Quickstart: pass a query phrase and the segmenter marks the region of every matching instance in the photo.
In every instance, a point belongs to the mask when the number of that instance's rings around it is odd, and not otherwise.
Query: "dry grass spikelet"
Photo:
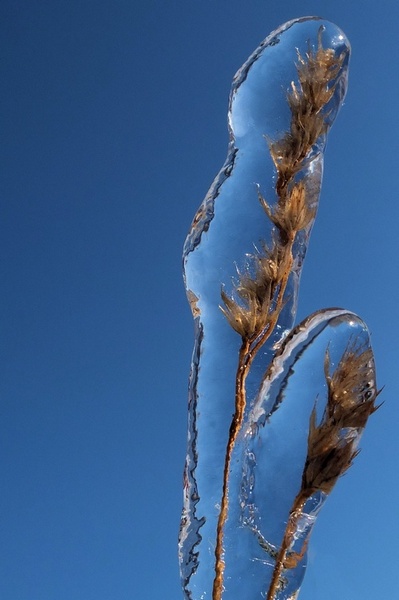
[[[298,61],[297,68],[299,81],[302,89],[303,95],[308,98],[315,107],[321,108],[329,102],[333,95],[335,89],[335,85],[330,85],[337,77],[343,64],[345,57],[344,52],[337,56],[332,48],[323,48],[322,41],[322,28],[320,28],[318,36],[318,49],[314,52],[310,47],[304,58],[298,53]]]
[[[315,192],[312,188],[311,178],[305,177],[294,179],[304,167],[314,144],[327,129],[325,107],[332,97],[336,84],[336,79],[344,59],[344,54],[337,56],[332,48],[324,49],[322,45],[322,28],[320,28],[317,51],[310,48],[303,58],[298,51],[297,69],[299,84],[292,82],[288,100],[291,111],[291,120],[290,129],[280,140],[268,141],[270,153],[277,171],[276,191],[277,195],[276,205],[272,207],[258,190],[258,198],[265,212],[278,231],[279,237],[278,241],[274,241],[272,249],[253,257],[253,274],[248,270],[239,276],[239,282],[235,289],[236,299],[227,295],[222,288],[221,294],[223,303],[221,309],[232,328],[247,340],[253,339],[271,323],[271,315],[282,308],[285,289],[288,279],[289,269],[293,263],[292,248],[297,232],[307,228],[315,218],[316,208]],[[280,286],[280,300],[275,302],[276,290]]]
[[[299,175],[313,158],[315,144],[327,132],[329,111],[328,104],[332,98],[337,84],[337,78],[345,58],[344,52],[337,56],[332,48],[324,49],[322,43],[322,27],[318,36],[318,47],[314,51],[310,46],[304,57],[299,52],[297,65],[298,83],[292,82],[287,98],[291,113],[291,119],[289,129],[280,139],[274,140],[267,139],[271,157],[277,172],[276,191],[278,200],[273,208],[258,191],[259,200],[268,217],[278,229],[281,243],[285,245],[294,239],[297,232],[308,227],[315,218],[316,208],[315,193],[311,191],[312,178]]]
[[[288,94],[287,100],[291,111],[291,117],[290,130],[278,140],[269,142],[270,153],[278,173],[278,179],[276,187],[279,197],[285,197],[288,184],[304,166],[307,156],[320,136],[326,133],[328,126],[326,120],[329,114],[327,106],[334,94],[337,83],[337,78],[345,58],[345,52],[338,55],[330,48],[324,49],[322,45],[322,29],[320,29],[318,39],[318,48],[314,52],[310,47],[304,57],[298,52],[297,74],[299,84],[291,83],[291,90]]]
[[[369,409],[372,413],[377,409],[372,410],[376,396],[373,354],[371,348],[361,349],[352,344],[344,354],[332,376],[330,372],[330,356],[327,350],[325,358],[324,369],[328,390],[328,398],[327,409],[330,418],[338,420],[344,419],[347,427],[351,426],[362,428],[366,425]],[[363,421],[360,412],[364,412]],[[347,422],[350,417],[351,423]]]
[[[316,406],[313,410],[310,419],[308,439],[308,451],[302,481],[302,494],[309,496],[316,491],[320,490],[327,494],[331,491],[338,478],[348,470],[358,453],[357,444],[360,435],[367,422],[369,416],[377,410],[375,403],[378,394],[375,384],[374,362],[371,348],[363,348],[355,344],[350,344],[345,351],[338,365],[331,376],[330,371],[330,356],[327,350],[324,367],[328,393],[326,408],[320,423],[316,424]]]
[[[264,244],[261,252],[256,253],[250,257],[252,270],[247,268],[243,273],[239,273],[239,280],[235,288],[236,299],[227,295],[222,288],[221,295],[224,305],[220,307],[222,311],[232,328],[241,335],[243,339],[254,339],[266,328],[270,319],[273,315],[276,291],[288,267],[287,263],[289,256],[285,249],[278,242],[274,241],[270,249]]]
[[[244,339],[250,337],[256,326],[256,313],[253,309],[254,307],[247,304],[247,306],[243,306],[225,293],[223,289],[221,291],[221,296],[224,306],[219,306],[231,327]]]
[[[309,202],[309,196],[305,181],[302,180],[297,183],[293,184],[291,189],[284,204],[278,203],[273,209],[258,191],[259,200],[266,213],[275,226],[281,231],[285,233],[286,237],[291,238],[296,232],[306,228],[312,222],[315,217],[316,211],[316,205]]]

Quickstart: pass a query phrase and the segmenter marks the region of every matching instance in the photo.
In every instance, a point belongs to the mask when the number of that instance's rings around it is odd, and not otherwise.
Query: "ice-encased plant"
[[[350,46],[343,32],[331,23],[313,16],[288,22],[264,40],[234,77],[228,116],[230,139],[227,159],[196,214],[184,247],[184,271],[186,290],[195,321],[195,341],[189,385],[188,449],[184,477],[184,505],[180,532],[179,553],[183,588],[186,600],[295,600],[305,572],[308,540],[319,509],[339,477],[349,468],[358,452],[358,441],[370,414],[375,411],[376,389],[373,355],[366,325],[354,314],[341,308],[319,310],[294,328],[300,275],[318,204],[327,134],[343,101],[346,90]]]

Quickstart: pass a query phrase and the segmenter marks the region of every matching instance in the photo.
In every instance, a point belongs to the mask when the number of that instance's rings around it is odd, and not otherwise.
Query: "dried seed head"
[[[316,424],[316,411],[314,410],[311,415],[308,439],[308,454],[302,480],[302,491],[304,495],[308,497],[317,491],[321,491],[326,494],[330,493],[339,477],[344,474],[351,465],[358,452],[356,446],[357,436],[352,431],[344,432],[339,426],[332,423],[323,423],[318,426]]]
[[[297,232],[308,227],[315,217],[316,209],[314,202],[310,203],[311,194],[309,194],[304,180],[302,180],[297,183],[290,185],[286,195],[285,203],[279,202],[273,209],[259,193],[259,199],[263,208],[270,219],[276,227],[290,238]]]
[[[276,293],[283,279],[290,270],[290,253],[275,240],[270,250],[264,243],[262,251],[251,256],[251,263],[243,273],[238,272],[239,280],[235,287],[234,291],[236,298],[228,296],[222,288],[221,294],[224,305],[220,307],[231,326],[245,339],[250,339],[258,336],[268,325],[274,314]]]
[[[355,343],[348,346],[333,374],[330,374],[330,357],[327,351],[324,367],[328,393],[327,404],[320,424],[316,424],[316,408],[313,409],[310,419],[308,439],[308,452],[302,480],[302,492],[306,497],[319,490],[327,494],[331,491],[337,480],[351,465],[358,452],[357,443],[370,415],[376,410],[375,401],[378,394],[375,385],[374,363],[371,349],[362,347]]]
[[[318,48],[314,52],[310,47],[303,58],[298,51],[298,57],[297,72],[303,95],[307,98],[316,109],[321,109],[329,102],[334,92],[336,84],[336,79],[343,64],[345,57],[344,52],[337,56],[332,48],[328,48],[324,49],[322,43],[322,28],[320,28],[318,38]]]
[[[375,378],[375,369],[372,351],[370,347],[366,348],[358,347],[355,342],[347,348],[334,372],[330,375],[330,356],[327,350],[324,365],[325,376],[328,388],[328,398],[327,405],[328,417],[343,422],[343,427],[352,427],[363,428],[367,421],[368,416],[376,410],[374,403],[378,394],[376,389]]]
[[[291,112],[291,121],[289,130],[280,140],[268,141],[270,153],[277,171],[277,179],[276,190],[283,203],[286,201],[286,191],[289,183],[304,167],[311,151],[319,138],[326,133],[328,126],[327,121],[329,114],[327,106],[334,94],[337,84],[337,78],[345,58],[344,52],[337,56],[332,48],[323,48],[322,41],[322,27],[319,32],[318,47],[316,51],[309,47],[308,51],[303,57],[298,51],[298,61],[297,65],[298,83],[291,82],[291,90],[288,94],[287,99]]]
[[[220,306],[221,311],[222,311],[231,327],[244,339],[245,339],[251,336],[256,326],[255,313],[250,306],[245,307],[226,294],[222,288],[221,295],[224,306]]]

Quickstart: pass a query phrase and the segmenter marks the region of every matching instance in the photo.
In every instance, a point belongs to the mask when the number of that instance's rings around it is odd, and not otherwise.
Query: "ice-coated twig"
[[[293,329],[300,275],[318,205],[326,137],[345,96],[350,45],[337,26],[314,16],[285,23],[262,43],[235,76],[229,104],[230,145],[227,159],[195,217],[184,248],[184,272],[186,289],[195,322],[196,337],[189,383],[188,449],[184,478],[184,504],[178,550],[185,600],[256,600],[295,600],[304,574],[309,536],[324,499],[358,453],[358,442],[369,416],[377,409],[374,364],[367,327],[356,315],[342,309],[321,309]]]
[[[213,589],[213,600],[222,600],[224,563],[223,558],[223,541],[224,527],[228,514],[229,477],[231,459],[236,439],[242,427],[246,403],[245,381],[256,355],[273,332],[282,309],[287,285],[292,270],[294,259],[292,250],[298,232],[309,227],[315,217],[317,203],[315,199],[309,175],[303,173],[304,166],[312,162],[312,151],[319,138],[327,133],[328,104],[333,96],[339,73],[345,58],[344,52],[337,56],[331,48],[324,49],[322,43],[322,28],[320,26],[317,51],[309,50],[303,58],[298,51],[297,67],[299,84],[292,82],[288,102],[291,112],[290,130],[277,141],[269,140],[268,145],[277,172],[276,191],[277,201],[274,209],[258,191],[259,200],[267,215],[276,228],[278,235],[274,236],[272,248],[261,255],[254,256],[255,267],[253,278],[248,271],[241,275],[235,291],[238,299],[231,298],[222,290],[221,294],[224,305],[221,309],[230,324],[242,337],[242,344],[239,355],[236,382],[235,412],[231,423],[226,453],[223,482],[223,493],[217,531],[215,577]]]

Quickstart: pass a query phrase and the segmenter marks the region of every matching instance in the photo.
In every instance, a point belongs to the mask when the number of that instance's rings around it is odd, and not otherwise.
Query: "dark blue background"
[[[186,434],[186,388],[193,337],[191,317],[181,281],[181,249],[191,219],[225,157],[227,148],[226,107],[232,76],[261,40],[285,20],[314,13],[336,22],[352,41],[353,53],[348,97],[329,140],[321,205],[302,279],[299,318],[321,307],[342,306],[358,312],[370,326],[385,405],[370,421],[356,464],[337,486],[322,512],[311,543],[308,573],[300,597],[304,600],[357,600],[394,597],[399,583],[397,564],[398,510],[398,270],[398,99],[399,95],[398,2],[371,1],[171,0],[2,0],[1,122],[0,345],[1,358],[0,409],[0,600],[174,600],[181,597],[176,552]]]

